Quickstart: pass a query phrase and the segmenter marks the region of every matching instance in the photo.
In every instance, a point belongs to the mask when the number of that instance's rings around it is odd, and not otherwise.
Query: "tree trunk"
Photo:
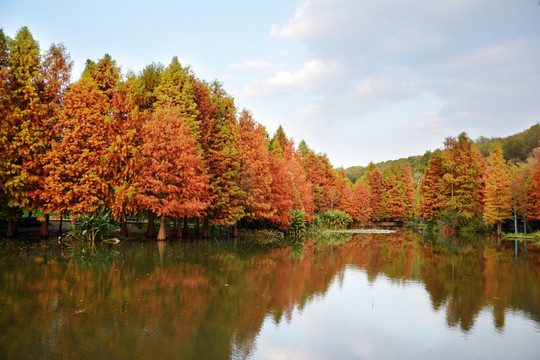
[[[181,223],[181,218],[174,221],[178,223],[176,229],[176,235],[177,239],[182,239],[183,237],[183,233]]]
[[[203,236],[204,238],[208,238],[210,237],[209,230],[209,220],[207,216],[205,216],[203,220]]]
[[[188,219],[189,218],[185,217],[183,219],[183,235],[186,239],[188,235]]]
[[[173,221],[173,227],[172,232],[173,234],[177,234],[178,230],[178,219],[174,218]]]
[[[197,217],[195,219],[195,225],[194,234],[196,238],[200,237],[200,219],[201,218]]]
[[[235,223],[232,227],[232,236],[234,237],[238,237],[238,233],[237,224]]]
[[[42,223],[40,237],[46,239],[49,237],[49,226],[48,228],[49,222],[49,214],[45,214],[44,216],[44,220]]]
[[[163,241],[166,240],[167,235],[166,232],[166,217],[167,216],[163,215],[161,217],[159,233],[157,237],[158,242],[159,241]]]
[[[57,232],[57,238],[60,238],[62,236],[63,228],[63,215],[60,216],[60,221],[59,226]]]
[[[499,237],[502,231],[502,224],[503,223],[499,222],[497,224],[497,236]]]
[[[128,233],[127,222],[125,216],[122,216],[122,218],[120,221],[120,236],[126,238],[128,237]]]
[[[17,234],[16,223],[14,218],[13,217],[9,217],[8,220],[8,224],[6,237],[9,238],[15,238]]]
[[[146,237],[151,238],[152,238],[156,237],[154,219],[155,219],[155,215],[153,212],[149,211],[148,214],[148,223],[147,230],[145,234]]]

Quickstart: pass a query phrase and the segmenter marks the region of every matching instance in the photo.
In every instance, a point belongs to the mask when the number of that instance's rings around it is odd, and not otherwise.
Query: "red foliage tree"
[[[245,192],[246,196],[243,201],[246,212],[246,216],[251,219],[262,220],[269,219],[272,215],[271,191],[272,179],[270,160],[268,149],[269,143],[266,137],[266,133],[263,126],[254,121],[251,114],[246,109],[239,114],[238,122],[240,137],[239,150],[239,154],[241,158],[241,167],[240,188]]]
[[[183,118],[178,108],[156,109],[151,120],[143,126],[143,139],[142,154],[144,158],[144,164],[139,179],[141,193],[136,196],[142,208],[149,210],[161,217],[161,225],[157,240],[164,240],[166,236],[166,216],[177,218],[203,215],[207,209],[210,189],[208,178],[201,156],[189,125]]]
[[[370,217],[375,220],[380,220],[384,217],[382,205],[382,195],[384,188],[383,177],[379,169],[371,162],[368,166],[366,173],[363,178],[364,183],[368,186],[369,191],[370,207],[372,212]]]
[[[361,224],[366,224],[370,220],[371,214],[371,209],[369,203],[369,191],[366,185],[360,181],[357,181],[353,188],[353,206],[352,211],[350,214],[353,220]]]

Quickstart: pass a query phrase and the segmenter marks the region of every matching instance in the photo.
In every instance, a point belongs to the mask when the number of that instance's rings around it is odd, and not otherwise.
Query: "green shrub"
[[[346,229],[350,224],[352,220],[350,216],[346,213],[338,210],[330,210],[319,214],[314,221],[314,225],[320,228],[329,229]]]
[[[79,240],[88,241],[93,244],[94,242],[103,240],[110,232],[118,230],[118,224],[111,216],[110,212],[103,209],[91,214],[86,213],[77,218],[73,224],[70,233],[75,239]]]
[[[305,235],[306,231],[306,222],[304,218],[304,214],[303,211],[299,210],[291,210],[292,220],[291,218],[291,223],[289,227],[289,232],[297,239]]]
[[[437,221],[437,229],[440,231],[450,233],[456,232],[463,233],[473,233],[487,230],[486,227],[481,217],[466,218],[462,216],[459,212],[452,210],[448,210],[441,219]]]

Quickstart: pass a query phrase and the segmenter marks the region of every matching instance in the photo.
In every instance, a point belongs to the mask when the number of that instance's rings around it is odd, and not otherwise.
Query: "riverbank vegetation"
[[[234,99],[218,81],[209,82],[197,77],[189,66],[181,64],[175,56],[167,67],[153,62],[138,73],[121,74],[120,66],[108,55],[96,61],[88,60],[81,78],[70,84],[72,62],[66,48],[54,44],[43,54],[27,28],[23,26],[12,40],[0,30],[0,194],[0,207],[8,238],[16,236],[18,220],[23,212],[40,215],[43,236],[48,236],[49,216],[86,219],[98,214],[110,214],[120,224],[119,236],[128,237],[128,220],[137,218],[147,225],[146,236],[163,240],[168,237],[183,238],[191,232],[208,238],[212,226],[230,229],[232,236],[237,236],[237,224],[246,229],[281,229],[295,237],[302,237],[312,227],[341,229],[351,226],[377,225],[383,222],[401,223],[414,218],[426,219],[426,227],[446,232],[481,230],[495,225],[500,233],[502,223],[515,215],[529,219],[540,219],[540,168],[537,150],[527,161],[509,162],[503,157],[503,145],[494,145],[487,158],[465,133],[445,141],[444,148],[421,158],[426,161],[424,173],[419,176],[412,169],[417,163],[393,162],[382,168],[371,163],[353,184],[343,169],[335,169],[325,154],[316,153],[302,140],[297,147],[280,126],[271,137],[249,111],[239,109]],[[156,234],[155,223],[160,223]]]

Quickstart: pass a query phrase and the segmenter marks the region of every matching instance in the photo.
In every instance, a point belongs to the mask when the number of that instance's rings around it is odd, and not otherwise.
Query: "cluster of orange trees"
[[[456,138],[447,138],[444,150],[437,150],[431,156],[419,189],[420,198],[418,206],[418,215],[433,223],[437,223],[441,230],[455,231],[463,228],[476,229],[483,225],[497,225],[497,233],[501,232],[503,222],[518,216],[522,219],[540,219],[540,162],[534,160],[523,163],[506,163],[500,143],[495,143],[487,159],[483,158],[475,145],[463,132]]]
[[[334,169],[325,155],[315,153],[303,142],[296,148],[280,126],[272,139],[247,110],[238,111],[233,99],[218,82],[209,83],[197,78],[190,68],[182,66],[175,57],[166,68],[158,64],[150,64],[138,74],[130,73],[123,77],[116,62],[106,55],[97,62],[88,61],[80,79],[70,85],[71,61],[63,45],[52,45],[44,55],[27,28],[22,28],[12,40],[0,32],[0,89],[2,98],[0,133],[0,204],[7,214],[9,235],[13,234],[16,214],[22,209],[35,210],[58,215],[90,213],[107,208],[123,225],[128,216],[146,213],[152,223],[154,217],[179,219],[203,218],[203,232],[208,230],[209,221],[219,225],[234,225],[242,219],[282,228],[290,225],[292,209],[300,211],[308,222],[317,213],[334,209],[346,212],[355,220],[366,221],[371,217],[369,190],[365,184],[352,185],[343,172]],[[388,210],[408,204],[395,215],[404,217],[412,214],[413,187],[409,167],[393,168],[387,178]],[[382,191],[382,179],[377,179],[378,193]],[[397,200],[393,195],[408,196],[407,200]]]
[[[409,164],[393,165],[382,173],[372,163],[363,178],[353,185],[342,171],[335,170],[325,155],[316,153],[303,141],[296,147],[281,128],[270,138],[262,125],[256,122],[249,111],[237,109],[234,99],[218,82],[209,83],[197,78],[190,68],[181,65],[176,56],[167,67],[157,64],[148,65],[138,74],[132,73],[122,76],[118,65],[108,54],[96,62],[88,60],[80,80],[70,84],[71,61],[65,47],[53,44],[43,55],[27,27],[22,27],[12,40],[0,32],[0,206],[7,215],[9,237],[14,234],[16,214],[24,209],[59,215],[90,213],[106,209],[121,223],[125,235],[126,217],[146,213],[151,225],[155,216],[162,218],[159,238],[165,238],[165,219],[203,218],[203,234],[207,234],[209,221],[219,225],[233,225],[243,221],[283,228],[290,224],[292,210],[301,211],[308,222],[317,214],[330,210],[340,210],[359,223],[387,219],[402,220],[412,218],[415,212],[415,192]],[[457,139],[449,139],[445,151],[434,153],[421,186],[418,214],[432,220],[443,218],[450,208],[468,219],[484,215],[486,221],[501,221],[507,217],[507,204],[497,196],[500,185],[509,192],[511,186],[502,179],[495,152],[487,166],[464,134]],[[537,190],[526,194],[529,203],[539,204]],[[540,177],[537,170],[532,183],[537,185]]]

